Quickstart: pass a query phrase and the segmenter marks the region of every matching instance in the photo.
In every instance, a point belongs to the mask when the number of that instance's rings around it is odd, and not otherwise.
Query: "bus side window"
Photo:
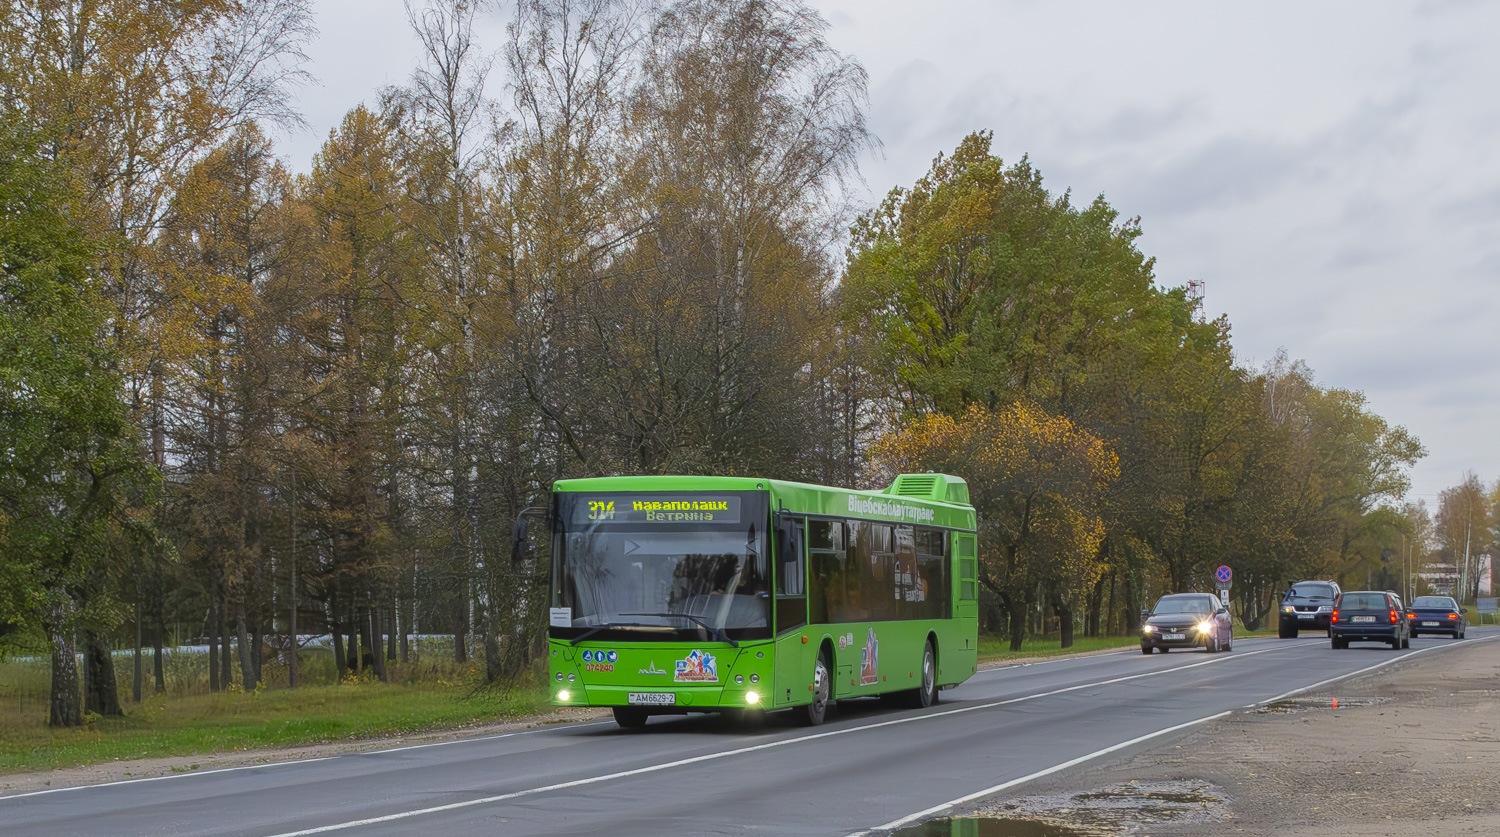
[[[776,585],[776,599],[775,630],[777,634],[807,624],[807,612],[805,586],[806,572],[804,538],[804,522],[800,519],[784,519],[777,530]]]

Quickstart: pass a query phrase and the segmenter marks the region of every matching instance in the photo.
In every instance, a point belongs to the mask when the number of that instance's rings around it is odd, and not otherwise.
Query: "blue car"
[[[1460,607],[1452,597],[1444,596],[1420,596],[1414,599],[1407,615],[1411,626],[1411,635],[1415,637],[1421,634],[1442,634],[1451,636],[1455,639],[1464,639],[1466,631],[1467,622],[1463,615],[1468,611]]]

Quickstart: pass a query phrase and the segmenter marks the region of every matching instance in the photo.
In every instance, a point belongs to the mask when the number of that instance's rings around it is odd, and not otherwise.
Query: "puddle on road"
[[[1100,832],[1084,831],[1040,820],[993,817],[961,817],[940,819],[896,831],[891,837],[1096,837]]]
[[[1132,782],[1086,792],[1038,795],[1012,800],[970,817],[936,820],[896,832],[901,837],[1107,837],[1132,831],[1146,825],[1165,823],[1205,823],[1225,819],[1229,798],[1210,783],[1198,779],[1157,782]]]
[[[1324,709],[1365,707],[1389,702],[1391,699],[1387,697],[1363,697],[1333,696],[1326,695],[1322,696],[1299,697],[1275,702],[1256,709],[1257,714],[1287,714]],[[1337,707],[1333,706],[1336,699]]]

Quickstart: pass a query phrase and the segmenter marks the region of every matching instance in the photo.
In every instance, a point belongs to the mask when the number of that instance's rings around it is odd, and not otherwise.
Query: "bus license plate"
[[[1184,634],[1180,633],[1163,633],[1162,638],[1166,640],[1179,640],[1184,639]]]
[[[1374,616],[1355,616],[1351,618],[1351,622],[1358,622],[1363,623],[1376,621]]]
[[[628,704],[633,705],[666,706],[675,705],[675,693],[628,693]]]

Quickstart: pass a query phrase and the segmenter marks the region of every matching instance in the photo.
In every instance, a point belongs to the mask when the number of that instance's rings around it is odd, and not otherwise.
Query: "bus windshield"
[[[600,494],[563,492],[558,494],[558,544],[553,595],[552,636],[567,639],[589,634],[591,639],[696,641],[756,639],[770,636],[770,588],[767,532],[768,504],[760,492],[652,492]]]

